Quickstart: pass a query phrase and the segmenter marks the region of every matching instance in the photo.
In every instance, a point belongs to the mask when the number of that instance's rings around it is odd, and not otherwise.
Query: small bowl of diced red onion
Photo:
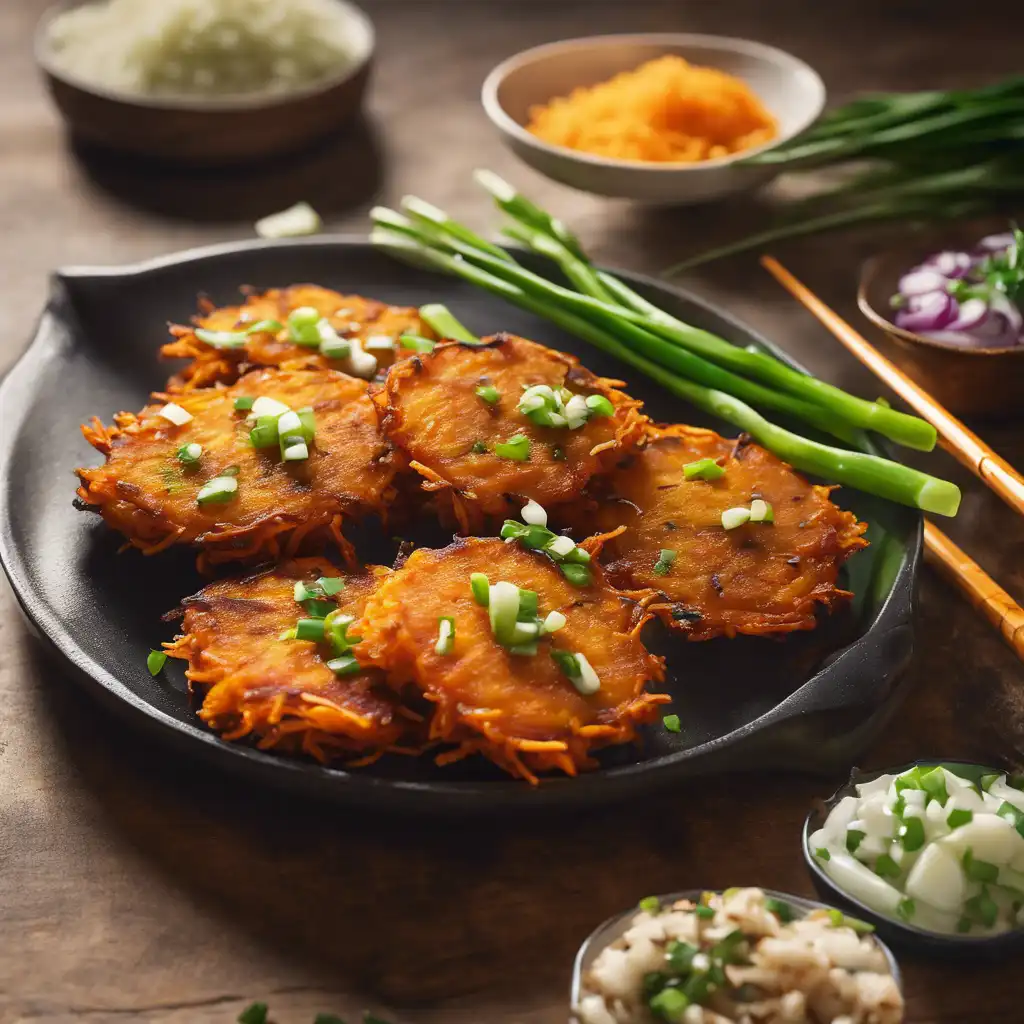
[[[923,387],[950,410],[961,414],[1004,416],[1019,414],[1024,406],[1024,236],[1017,229],[922,243],[885,254],[865,265],[857,300],[863,313],[898,345],[897,361]]]

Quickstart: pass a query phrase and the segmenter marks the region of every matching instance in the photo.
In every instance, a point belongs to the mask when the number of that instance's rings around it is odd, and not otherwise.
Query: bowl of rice
[[[815,120],[825,104],[825,87],[815,71],[797,58],[773,47],[747,40],[697,34],[665,33],[600,36],[562,41],[536,47],[507,59],[488,75],[481,90],[484,110],[514,154],[545,176],[586,192],[659,204],[681,205],[703,202],[757,186],[773,175],[771,169],[743,163],[744,158],[766,150],[798,134]]]
[[[575,962],[570,1004],[573,1024],[787,1024],[798,1021],[808,1024],[899,1024],[905,1018],[900,973],[891,951],[872,934],[872,927],[835,909],[801,898],[758,888],[734,888],[720,893],[697,890],[643,899],[635,909],[604,922],[583,944]]]
[[[298,149],[339,129],[359,112],[368,82],[374,46],[374,31],[369,18],[345,0],[67,0],[47,10],[37,27],[35,55],[52,96],[72,136],[87,142],[131,154],[191,165],[233,165]]]

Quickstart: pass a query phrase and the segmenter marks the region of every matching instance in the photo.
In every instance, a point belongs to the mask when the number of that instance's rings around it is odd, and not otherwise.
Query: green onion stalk
[[[834,409],[788,394],[778,392],[736,375],[647,331],[627,318],[632,316],[644,319],[630,312],[623,316],[617,307],[561,287],[513,262],[498,259],[453,238],[445,238],[419,226],[394,211],[376,207],[372,214],[378,226],[407,236],[414,241],[459,262],[469,262],[519,286],[523,289],[602,324],[605,329],[620,336],[625,342],[670,369],[707,386],[726,389],[750,402],[782,412],[846,441],[853,439],[853,426]]]
[[[520,230],[506,232],[554,261],[575,286],[596,300],[607,301],[616,306],[620,315],[690,352],[727,369],[768,383],[786,392],[832,408],[853,426],[873,430],[902,445],[924,451],[933,450],[937,439],[936,429],[924,420],[851,395],[834,386],[802,373],[767,354],[738,347],[711,333],[694,327],[666,313],[609,273],[596,271],[585,257],[577,257],[554,239],[526,226],[516,225]]]
[[[371,235],[373,245],[413,265],[458,277],[544,318],[639,370],[675,395],[749,433],[757,442],[800,470],[925,511],[948,516],[955,515],[961,498],[957,485],[874,455],[838,449],[800,436],[770,422],[740,399],[723,391],[687,380],[622,342],[616,334],[554,302],[551,297],[541,297],[482,268],[389,227],[376,226]]]

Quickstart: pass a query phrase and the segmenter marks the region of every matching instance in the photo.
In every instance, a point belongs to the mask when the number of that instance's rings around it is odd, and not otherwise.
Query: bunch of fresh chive
[[[784,239],[875,221],[940,221],[995,212],[1015,203],[1024,188],[1024,76],[1016,76],[979,89],[876,94],[860,98],[836,109],[805,132],[775,148],[748,157],[742,162],[788,172],[850,164],[854,173],[839,186],[787,204],[778,223],[762,231],[678,263],[664,272],[669,275],[718,258],[760,248]]]
[[[828,434],[853,448],[869,447],[864,431],[874,431],[893,442],[927,452],[936,444],[936,430],[926,421],[890,408],[886,403],[863,400],[796,370],[768,354],[739,347],[666,313],[611,274],[595,269],[568,228],[489,171],[477,171],[476,178],[512,221],[504,232],[552,261],[570,284],[563,286],[520,265],[511,253],[482,238],[435,207],[415,197],[404,198],[401,212],[378,207],[373,210],[373,244],[407,262],[458,277],[544,318],[644,373],[676,396],[742,430],[797,469],[916,508],[948,516],[957,512],[961,494],[954,484],[867,452],[827,444],[770,421],[764,413],[781,416],[818,434]]]

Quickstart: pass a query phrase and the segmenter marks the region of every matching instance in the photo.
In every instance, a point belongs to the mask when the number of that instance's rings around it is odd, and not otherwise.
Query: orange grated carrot
[[[777,122],[745,82],[717,69],[691,65],[681,57],[669,55],[648,62],[634,70],[621,73],[603,83],[575,89],[570,95],[531,109],[528,130],[547,143],[615,159],[661,163],[702,161],[722,157],[768,142],[777,136]]]

